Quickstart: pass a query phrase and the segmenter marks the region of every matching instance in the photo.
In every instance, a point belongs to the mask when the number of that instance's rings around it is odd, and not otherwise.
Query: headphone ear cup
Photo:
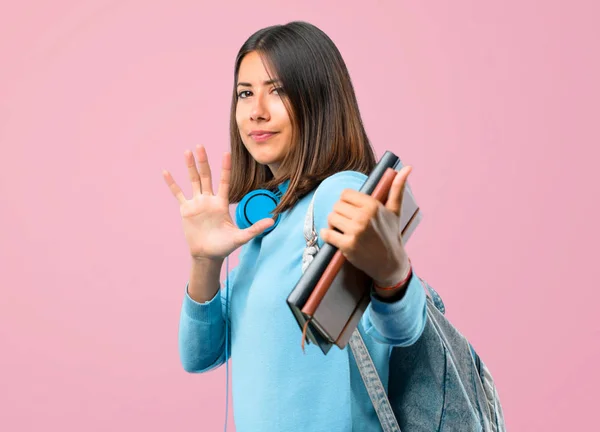
[[[258,221],[268,217],[272,217],[273,211],[279,203],[279,196],[273,192],[265,189],[260,189],[252,191],[245,195],[239,203],[236,210],[236,224],[241,229],[248,228]],[[280,215],[278,215],[273,225],[267,229],[257,237],[262,237],[274,229],[277,225],[280,219]]]

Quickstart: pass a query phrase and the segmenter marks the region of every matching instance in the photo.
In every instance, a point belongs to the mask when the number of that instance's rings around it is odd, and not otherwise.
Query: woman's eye
[[[246,90],[239,92],[237,95],[239,99],[244,99],[250,96],[252,96],[252,92],[248,90]],[[283,88],[279,87],[278,88],[274,88],[272,91],[272,93],[279,95],[285,94]]]

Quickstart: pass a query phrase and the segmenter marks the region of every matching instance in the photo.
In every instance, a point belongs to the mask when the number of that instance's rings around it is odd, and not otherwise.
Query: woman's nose
[[[265,103],[264,99],[262,95],[257,95],[254,99],[250,114],[252,120],[256,120],[260,119],[267,120],[268,118],[268,110]]]

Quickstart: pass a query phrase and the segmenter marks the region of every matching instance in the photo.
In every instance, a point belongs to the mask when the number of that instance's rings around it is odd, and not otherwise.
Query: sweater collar
[[[281,196],[287,191],[289,184],[290,180],[288,179],[278,185],[278,189]]]

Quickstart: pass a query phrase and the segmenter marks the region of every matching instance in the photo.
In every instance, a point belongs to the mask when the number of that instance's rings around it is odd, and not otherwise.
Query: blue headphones
[[[273,211],[279,203],[281,197],[287,189],[289,184],[289,180],[287,180],[278,186],[278,191],[274,192],[264,189],[260,189],[252,191],[245,195],[239,203],[236,209],[236,224],[241,230],[249,227],[253,224],[262,219],[272,216]],[[281,215],[277,215],[274,224],[256,238],[261,238],[273,230],[279,222]]]

